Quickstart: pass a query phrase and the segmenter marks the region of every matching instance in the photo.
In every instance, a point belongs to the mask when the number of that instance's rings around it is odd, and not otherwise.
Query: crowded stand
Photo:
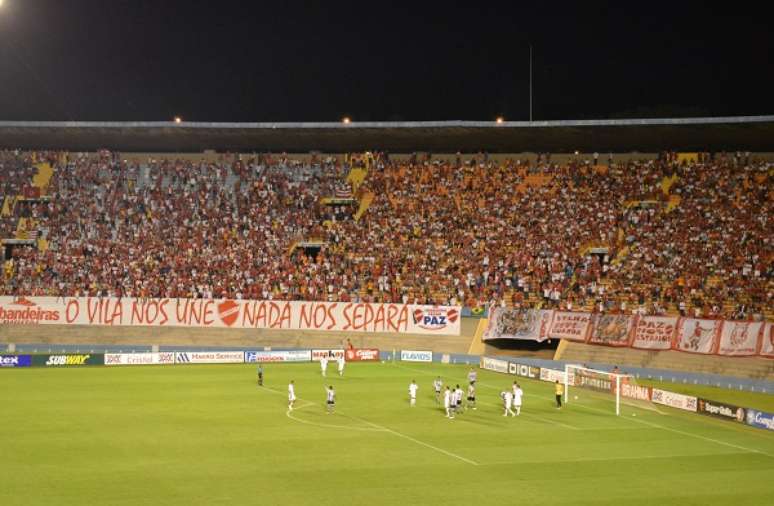
[[[30,153],[0,152],[0,189],[4,204],[0,227],[3,239],[23,236],[36,242],[8,246],[0,291],[5,295],[228,298],[392,302],[463,305],[473,308],[493,305],[652,314],[678,313],[706,317],[758,318],[772,313],[773,282],[771,164],[745,157],[719,155],[684,161],[669,153],[654,159],[599,165],[595,158],[553,162],[549,156],[492,161],[484,153],[468,159],[417,157],[399,161],[383,154],[294,160],[284,156],[221,157],[218,161],[182,161],[173,157],[130,163],[115,153]],[[36,164],[45,160],[54,170],[46,187],[31,191]],[[353,168],[365,174],[362,182],[351,186]]]

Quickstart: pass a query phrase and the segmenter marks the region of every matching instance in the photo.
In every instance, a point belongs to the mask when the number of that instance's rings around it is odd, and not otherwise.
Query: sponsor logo
[[[346,351],[345,355],[347,361],[375,361],[379,360],[379,349],[350,349]]]
[[[31,355],[0,355],[0,368],[31,367]]]
[[[45,363],[46,366],[62,366],[81,365],[85,365],[91,356],[92,355],[51,355]]]
[[[485,357],[481,357],[480,367],[483,369],[489,370],[502,373],[508,373],[509,368],[509,364],[507,361]]]
[[[416,308],[413,313],[413,323],[423,329],[434,331],[444,329],[448,325],[456,322],[459,317],[459,312],[453,308],[449,309],[441,308]]]
[[[747,424],[756,427],[769,430],[774,430],[774,414],[763,412],[753,409],[748,408],[746,411],[746,420]]]
[[[655,403],[671,407],[688,411],[696,412],[698,408],[698,399],[695,397],[662,390],[653,388],[652,391],[652,401]]]
[[[307,362],[311,361],[311,350],[292,350],[290,351],[269,351],[245,352],[244,357],[244,361],[248,363],[253,363],[258,362],[262,363],[275,362]]]
[[[163,353],[136,353],[114,354],[105,354],[105,365],[145,365],[168,364],[174,364],[174,353],[170,352]]]
[[[60,312],[55,310],[45,310],[38,307],[35,303],[24,297],[20,297],[11,302],[8,308],[0,305],[0,323],[5,324],[37,324],[43,321],[51,321],[55,322],[60,320]]]
[[[423,351],[401,350],[401,361],[420,362],[432,362],[432,351]]]
[[[240,313],[240,305],[232,300],[225,300],[217,305],[219,316],[222,322],[226,325],[230,327],[236,322]]]
[[[544,368],[540,368],[540,380],[554,383],[553,382],[559,381],[561,383],[565,383],[565,372],[563,371],[556,370]]]
[[[745,418],[745,412],[743,408],[738,407],[704,399],[699,399],[697,411],[701,414],[713,416],[729,420],[734,420],[740,422],[744,422]]]
[[[312,350],[312,361],[319,361],[323,358],[327,358],[329,360],[334,360],[345,357],[344,349],[326,350],[318,350]]]
[[[540,374],[540,368],[514,363],[508,363],[508,373],[514,375],[531,378],[538,378]]]

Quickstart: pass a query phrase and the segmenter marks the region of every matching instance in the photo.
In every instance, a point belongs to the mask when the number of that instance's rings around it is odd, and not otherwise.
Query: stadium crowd
[[[473,307],[495,304],[658,314],[673,310],[698,315],[748,318],[772,310],[772,246],[770,164],[723,156],[687,163],[668,157],[600,166],[579,158],[559,165],[546,156],[531,160],[493,161],[483,154],[466,161],[425,158],[400,161],[376,154],[356,197],[373,194],[373,202],[359,221],[352,219],[358,204],[328,206],[323,197],[350,197],[349,167],[364,165],[362,159],[316,158],[304,163],[280,155],[193,162],[170,159],[133,163],[105,151],[94,154],[38,154],[3,152],[0,156],[0,188],[4,197],[22,193],[35,174],[33,159],[49,158],[55,170],[45,200],[20,202],[2,220],[2,237],[11,237],[19,217],[32,218],[49,245],[43,252],[33,246],[12,248],[0,287],[2,294],[336,300],[461,304]],[[319,240],[320,250],[293,247],[299,240]]]

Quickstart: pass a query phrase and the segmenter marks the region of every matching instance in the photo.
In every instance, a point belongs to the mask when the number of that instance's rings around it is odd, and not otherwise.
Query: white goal
[[[578,390],[588,390],[600,393],[614,401],[616,415],[621,415],[621,403],[645,409],[655,410],[650,400],[649,388],[638,385],[635,377],[629,374],[613,373],[577,365],[567,364],[565,368],[564,402],[568,404],[578,398]]]

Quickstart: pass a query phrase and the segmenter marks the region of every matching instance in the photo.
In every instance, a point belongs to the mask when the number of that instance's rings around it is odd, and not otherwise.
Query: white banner
[[[482,336],[483,340],[494,339],[510,339],[531,340],[541,342],[548,338],[553,312],[552,310],[521,309],[496,307],[490,310],[487,328]]]
[[[737,356],[750,356],[758,354],[758,346],[761,334],[764,327],[763,322],[724,321],[720,335],[720,343],[718,349],[718,354],[722,355]]]
[[[652,391],[652,402],[679,409],[695,412],[697,411],[697,398],[695,397],[653,388]]]
[[[106,353],[104,357],[104,362],[106,366],[121,365],[148,365],[171,364],[175,364],[175,354],[172,352],[163,352],[161,353]]]
[[[214,351],[210,352],[175,352],[175,364],[209,364],[232,363],[244,363],[244,352],[240,351]]]
[[[252,351],[244,352],[244,362],[249,363],[254,363],[259,362],[263,363],[270,362],[311,362],[311,350],[291,350],[289,351]]]
[[[722,324],[722,320],[701,319],[689,318],[681,318],[678,325],[677,337],[675,343],[676,349],[692,353],[709,354],[714,353]]]
[[[763,337],[761,342],[760,355],[767,357],[774,358],[774,323],[765,323],[763,333]]]
[[[676,332],[679,317],[649,316],[641,316],[638,319],[634,328],[631,345],[634,348],[653,350],[668,350],[672,348],[672,342]]]
[[[549,335],[554,338],[581,341],[586,341],[591,326],[592,318],[591,313],[577,312],[567,312],[555,311],[550,328]]]
[[[444,306],[296,301],[267,301],[218,299],[154,299],[75,297],[67,298],[45,297],[15,297],[1,296],[0,301],[0,323],[27,324],[100,325],[125,326],[223,328],[248,328],[353,332],[375,332],[450,335],[459,335],[461,329],[460,306]]]
[[[497,372],[504,373],[508,374],[508,362],[503,360],[486,357],[480,357],[480,368]]]
[[[632,330],[634,326],[636,318],[630,315],[604,314],[598,314],[594,316],[592,330],[589,339],[589,343],[620,347],[629,345]]]
[[[508,365],[508,373],[514,375],[531,378],[539,378],[540,372],[540,368],[511,362]]]
[[[401,361],[418,362],[432,362],[432,351],[421,351],[405,350],[401,350],[401,354],[400,357]]]
[[[313,349],[311,352],[312,361],[320,361],[324,357],[330,360],[335,360],[341,357],[345,357],[345,353],[343,349],[330,349],[326,350],[322,349]]]
[[[540,380],[553,383],[558,381],[564,385],[565,379],[565,372],[557,370],[549,369],[541,367],[540,370]]]

